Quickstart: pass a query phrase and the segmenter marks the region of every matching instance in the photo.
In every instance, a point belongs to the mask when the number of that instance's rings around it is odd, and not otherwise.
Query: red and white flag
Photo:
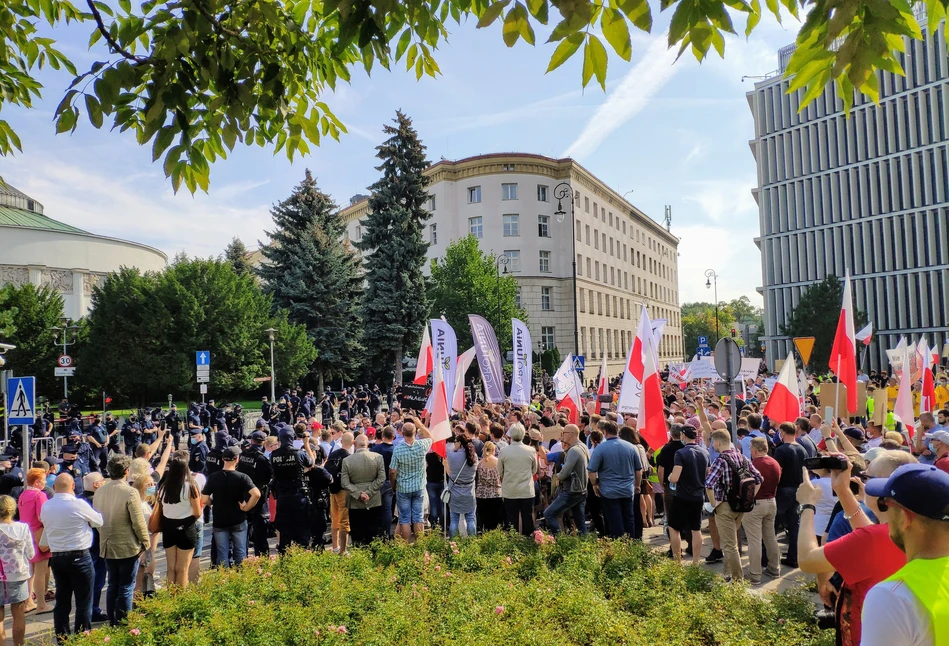
[[[569,412],[569,422],[578,425],[582,401],[582,386],[573,365],[573,355],[569,354],[553,377],[558,408],[567,408]]]
[[[908,432],[910,438],[913,438],[915,427],[914,408],[912,398],[912,385],[913,381],[911,367],[910,369],[912,359],[911,350],[908,344],[904,344],[902,359],[902,364],[903,368],[900,377],[900,382],[898,394],[893,411],[894,417],[901,422]]]
[[[920,396],[920,405],[919,409],[920,413],[925,412],[933,412],[935,408],[935,389],[934,378],[932,369],[933,365],[932,359],[933,353],[926,343],[924,336],[918,347],[920,354],[922,377],[922,382]]]
[[[872,340],[873,332],[873,327],[872,323],[868,323],[867,325],[855,334],[856,341],[862,342],[865,346],[869,346]]]
[[[786,359],[778,378],[772,389],[763,413],[774,426],[786,422],[793,422],[800,416],[801,408],[801,399],[799,379],[795,375],[796,365],[792,351]]]
[[[417,362],[416,371],[413,384],[418,385],[425,385],[427,379],[433,368],[433,350],[430,337],[428,323],[425,326]]]
[[[643,304],[636,336],[633,341],[627,356],[627,360],[621,385],[617,411],[621,413],[637,414],[639,410],[644,376],[644,355],[645,339],[653,339],[652,325],[645,306]]]
[[[828,366],[837,376],[839,382],[847,386],[847,411],[857,411],[857,387],[856,344],[853,316],[852,290],[850,276],[847,270],[843,290],[842,307]]]
[[[609,391],[608,386],[608,378],[606,357],[604,353],[602,360],[598,382],[596,408],[596,413],[602,413],[602,408],[603,404],[599,398],[601,395],[608,394]]]
[[[457,360],[452,399],[452,408],[457,411],[463,412],[465,408],[465,376],[476,354],[476,350],[473,346],[459,356]]]
[[[434,367],[433,388],[431,396],[431,412],[430,429],[434,443],[433,450],[441,456],[446,457],[446,440],[451,437],[450,413],[448,388],[443,362],[436,362]]]
[[[652,449],[659,450],[668,440],[660,378],[654,351],[654,338],[650,335],[646,337],[643,352],[644,367],[642,393],[637,420],[637,427],[642,437]]]

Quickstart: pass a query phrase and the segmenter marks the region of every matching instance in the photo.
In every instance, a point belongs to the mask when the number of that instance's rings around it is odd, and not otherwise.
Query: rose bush
[[[411,546],[380,542],[342,558],[334,554],[293,551],[279,560],[249,558],[240,569],[208,572],[200,584],[173,595],[165,591],[139,605],[122,627],[98,629],[72,639],[70,645],[149,646],[306,646],[346,644],[418,646],[434,644],[615,645],[710,645],[828,646],[833,643],[833,631],[819,631],[813,621],[809,592],[800,590],[764,597],[732,584],[701,568],[679,566],[637,543],[567,537],[542,541],[494,531],[479,538],[453,543],[433,535]]]

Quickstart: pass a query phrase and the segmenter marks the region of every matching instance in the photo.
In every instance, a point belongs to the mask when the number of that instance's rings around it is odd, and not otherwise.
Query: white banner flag
[[[436,363],[440,363],[445,384],[446,397],[453,397],[455,378],[457,363],[457,339],[454,331],[446,321],[441,319],[431,319],[430,323],[432,331],[433,358]]]
[[[512,325],[513,365],[510,398],[512,404],[525,406],[530,404],[531,397],[532,371],[532,347],[530,334],[527,325],[518,319],[512,319]]]
[[[456,411],[463,411],[465,408],[465,376],[476,354],[476,350],[473,346],[458,357],[454,383],[454,390],[451,402],[452,408]]]

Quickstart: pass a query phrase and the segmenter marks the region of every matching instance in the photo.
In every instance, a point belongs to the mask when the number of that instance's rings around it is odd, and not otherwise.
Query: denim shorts
[[[419,490],[412,492],[397,492],[396,496],[400,524],[421,524],[423,521],[423,491]]]
[[[28,600],[31,595],[29,588],[28,579],[20,581],[6,581],[0,582],[3,592],[3,601],[2,606],[6,606],[23,602]]]

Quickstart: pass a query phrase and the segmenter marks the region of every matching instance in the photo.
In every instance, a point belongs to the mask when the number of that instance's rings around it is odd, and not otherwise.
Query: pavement
[[[749,590],[754,593],[763,595],[770,592],[778,592],[813,581],[813,577],[798,570],[789,570],[782,565],[782,575],[774,579],[764,575],[759,585],[749,585]],[[27,617],[26,643],[32,646],[49,646],[56,643],[53,637],[53,613],[38,615],[31,613]],[[668,543],[659,518],[660,526],[645,529],[643,539],[645,544],[664,551],[668,549]],[[206,572],[210,567],[211,523],[205,526],[204,548],[201,557],[201,569]],[[160,545],[156,553],[156,584],[161,588],[165,578],[165,563],[164,552]],[[5,615],[4,625],[8,639],[12,644],[12,619],[8,611]],[[712,549],[711,540],[707,533],[703,533],[704,542],[702,555],[707,555]],[[722,575],[724,564],[716,563],[703,566]],[[746,576],[748,568],[747,547],[741,557]],[[272,538],[271,546],[275,554],[276,542]],[[104,589],[102,601],[104,612],[105,592]],[[815,593],[815,602],[819,599]]]

